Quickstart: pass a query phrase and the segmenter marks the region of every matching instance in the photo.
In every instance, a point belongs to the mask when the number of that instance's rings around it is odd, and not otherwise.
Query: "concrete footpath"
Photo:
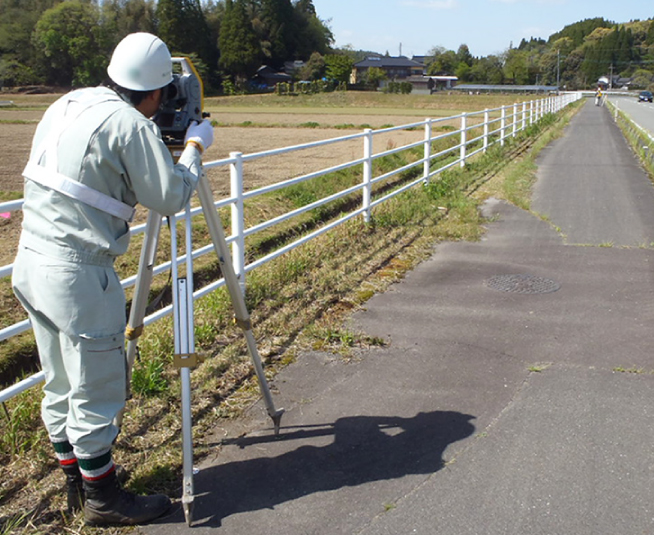
[[[432,256],[384,294],[375,295],[352,320],[352,327],[389,340],[387,347],[372,349],[348,364],[328,353],[304,354],[275,379],[276,403],[286,409],[280,438],[275,439],[262,406],[255,406],[244,419],[214,433],[215,456],[203,462],[196,477],[195,524],[188,529],[179,506],[159,523],[139,529],[146,534],[221,533],[233,535],[406,534],[625,535],[654,533],[654,279],[654,189],[605,109],[588,102],[561,137],[541,154],[533,208],[548,221],[503,202],[490,200],[483,209],[489,220],[487,233],[479,243],[442,243]]]

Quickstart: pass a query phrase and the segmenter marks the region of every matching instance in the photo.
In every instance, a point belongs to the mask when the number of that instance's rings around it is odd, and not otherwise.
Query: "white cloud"
[[[405,0],[401,2],[401,5],[409,7],[415,7],[428,9],[443,10],[453,9],[457,7],[458,3],[457,0]]]

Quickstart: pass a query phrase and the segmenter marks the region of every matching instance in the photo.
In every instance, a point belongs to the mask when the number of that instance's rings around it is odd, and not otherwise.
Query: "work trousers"
[[[125,315],[125,296],[112,264],[94,265],[45,256],[28,248],[20,247],[14,263],[12,284],[16,295],[27,311],[32,324],[41,363],[45,375],[44,398],[42,402],[42,418],[53,443],[70,442],[77,459],[94,459],[110,451],[118,431],[112,420],[125,404],[126,380],[126,366],[124,345]]]

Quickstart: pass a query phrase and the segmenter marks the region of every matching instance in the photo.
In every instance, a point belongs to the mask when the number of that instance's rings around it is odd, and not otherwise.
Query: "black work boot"
[[[164,495],[140,496],[122,489],[114,471],[111,474],[97,481],[83,480],[86,499],[84,510],[86,524],[94,526],[110,525],[114,524],[129,525],[146,523],[160,516],[170,508],[171,503],[168,497]]]
[[[66,477],[67,489],[67,512],[70,514],[75,514],[82,510],[84,505],[84,491],[82,477],[78,464],[74,463],[69,465],[61,465],[63,471]]]

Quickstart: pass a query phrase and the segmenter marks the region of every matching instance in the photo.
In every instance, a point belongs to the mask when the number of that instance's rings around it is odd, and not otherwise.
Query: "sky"
[[[516,48],[524,37],[527,41],[532,37],[545,39],[570,24],[589,18],[601,17],[617,23],[654,18],[654,3],[650,0],[312,0],[319,18],[328,24],[334,35],[336,47],[352,46],[356,50],[366,50],[396,56],[426,55],[434,46],[456,51],[461,44],[466,44],[473,56],[479,57],[504,52],[512,43]]]

